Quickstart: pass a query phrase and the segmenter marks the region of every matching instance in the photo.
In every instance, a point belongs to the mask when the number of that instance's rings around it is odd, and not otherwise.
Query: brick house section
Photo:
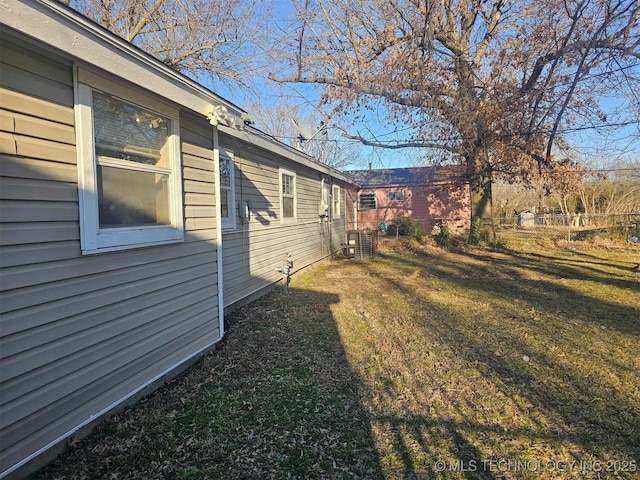
[[[396,218],[409,217],[419,220],[427,233],[432,231],[434,225],[441,222],[451,230],[459,232],[469,229],[471,216],[469,183],[465,180],[462,169],[452,166],[359,170],[346,172],[360,187],[356,194],[352,195],[353,208],[357,213],[357,229],[378,229],[381,223],[393,224]]]

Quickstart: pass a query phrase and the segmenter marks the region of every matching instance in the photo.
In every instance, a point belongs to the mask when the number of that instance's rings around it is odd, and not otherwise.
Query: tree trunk
[[[472,223],[480,221],[482,226],[481,233],[482,239],[486,241],[493,241],[495,237],[492,212],[492,176],[488,161],[484,161],[480,157],[481,153],[477,150],[473,155],[467,158],[467,174],[470,186],[471,220]]]
[[[472,219],[477,217],[481,218],[485,221],[489,221],[492,217],[492,196],[491,192],[492,184],[490,179],[484,180],[472,179],[470,182],[471,208],[471,215]]]

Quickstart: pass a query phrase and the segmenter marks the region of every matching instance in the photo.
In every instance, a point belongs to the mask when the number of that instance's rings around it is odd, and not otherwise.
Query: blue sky
[[[640,125],[636,122],[629,125],[605,129],[594,128],[584,125],[576,125],[576,131],[565,136],[573,147],[574,155],[584,163],[598,167],[619,160],[630,162],[640,162]],[[266,80],[261,88],[262,93],[259,100],[241,92],[222,94],[227,98],[242,107],[258,102],[264,105],[273,105],[283,101],[289,102],[292,108],[297,107],[307,111],[308,118],[316,118],[319,123],[322,117],[313,107],[318,104],[320,95],[318,90],[312,86],[296,84],[274,85]],[[394,150],[361,146],[360,161],[347,169],[367,168],[370,162],[374,168],[390,168],[416,166],[424,162],[420,159],[425,156],[425,150],[413,149]],[[393,128],[386,126],[384,117],[371,113],[368,122],[350,130],[354,134],[361,134],[367,138],[382,140],[403,139],[393,132]],[[609,124],[626,123],[629,119],[616,114],[621,101],[608,99],[604,104]],[[348,138],[340,141],[349,142]],[[431,154],[427,150],[426,157]]]
[[[598,166],[603,163],[619,160],[640,162],[640,124],[632,123],[623,127],[604,129],[589,128],[585,125],[576,125],[577,129],[566,136],[574,148],[574,155],[583,162]],[[310,123],[318,123],[324,118],[317,108],[320,97],[320,89],[311,85],[295,84],[276,84],[267,80],[265,72],[255,78],[256,90],[260,92],[259,96],[244,90],[230,91],[224,88],[216,90],[219,94],[252,113],[250,106],[257,103],[264,105],[277,105],[284,102],[293,109],[299,109]],[[367,168],[370,162],[374,168],[382,168],[414,166],[421,163],[421,157],[430,156],[430,152],[416,149],[393,150],[360,146],[360,161],[348,168]],[[404,140],[400,134],[393,134],[393,127],[386,126],[384,116],[375,112],[367,115],[367,122],[351,128],[350,133],[362,135],[373,140]],[[266,7],[280,21],[271,22],[267,28],[286,28],[286,20],[295,14],[290,0],[272,0]],[[619,113],[623,100],[613,92],[610,98],[602,99],[602,106],[609,124],[626,123],[630,118]],[[339,141],[349,141],[338,136]]]

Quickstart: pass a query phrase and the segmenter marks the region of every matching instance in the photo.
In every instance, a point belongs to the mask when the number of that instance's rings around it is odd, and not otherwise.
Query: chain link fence
[[[640,213],[608,214],[535,214],[529,211],[525,211],[513,216],[506,216],[484,219],[482,223],[484,228],[493,228],[497,237],[515,237],[534,239],[553,239],[573,241],[595,239],[605,239],[640,244]],[[428,219],[411,217],[421,227],[424,236],[437,236],[442,234],[443,229],[448,229],[454,235],[465,236],[469,234],[469,229],[454,228],[460,224],[460,219]],[[378,229],[381,238],[398,238],[415,236],[415,230],[400,218],[385,224],[383,228]]]
[[[640,236],[640,213],[606,214],[535,214],[529,211],[525,211],[513,216],[506,216],[484,220],[485,225],[494,225],[496,234],[511,232],[530,237],[546,237],[563,238],[569,241],[606,238],[628,242],[637,243]]]

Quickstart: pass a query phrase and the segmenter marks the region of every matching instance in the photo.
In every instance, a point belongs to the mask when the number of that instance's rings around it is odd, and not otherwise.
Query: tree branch
[[[128,42],[132,42],[135,38],[150,21],[152,17],[162,5],[164,2],[164,0],[156,0],[155,4],[149,9],[144,11],[144,14],[140,18],[133,28],[131,28],[127,34],[126,39]]]
[[[458,153],[458,151],[455,147],[432,142],[420,141],[415,141],[399,142],[391,144],[374,141],[369,140],[359,135],[351,135],[343,132],[342,136],[351,140],[355,140],[366,146],[369,146],[393,150],[407,148],[433,148],[443,150],[454,153]]]

